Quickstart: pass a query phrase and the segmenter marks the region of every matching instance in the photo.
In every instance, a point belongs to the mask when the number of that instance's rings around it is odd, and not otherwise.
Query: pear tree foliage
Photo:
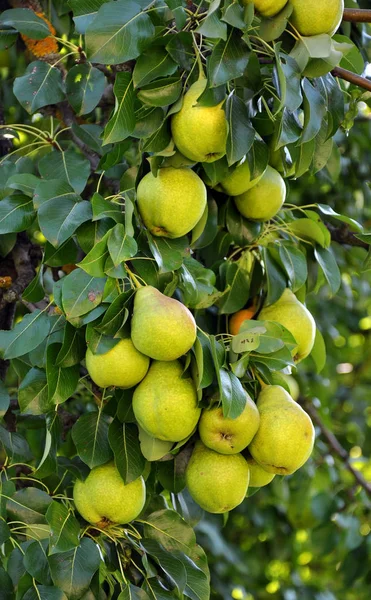
[[[0,354],[1,358],[0,405],[0,589],[5,599],[178,599],[207,600],[210,596],[210,576],[206,553],[196,540],[194,527],[204,514],[186,486],[186,471],[198,433],[194,431],[202,408],[220,407],[225,418],[239,419],[265,386],[278,385],[286,398],[290,388],[287,377],[302,359],[319,374],[327,361],[322,332],[311,322],[311,339],[301,356],[291,326],[258,317],[262,307],[267,314],[289,288],[303,308],[307,294],[335,297],[342,279],[331,244],[341,229],[345,244],[355,240],[367,250],[371,239],[361,223],[327,204],[291,202],[290,189],[304,175],[314,188],[319,180],[336,182],[340,172],[339,132],[349,133],[365,90],[338,77],[344,68],[350,76],[363,74],[366,57],[360,41],[362,29],[341,21],[343,2],[338,1],[339,16],[309,33],[307,17],[300,14],[300,1],[280,2],[280,12],[271,9],[272,2],[236,0],[68,0],[9,2],[0,15],[0,45],[3,91],[0,100]],[[185,402],[192,400],[194,414],[185,435],[159,439],[147,431],[159,424],[146,411],[147,394],[139,391],[148,367],[171,411],[174,407],[173,387]],[[114,524],[94,519],[116,484],[126,502],[123,488],[140,480],[147,490],[132,522]],[[230,330],[230,316],[250,306],[254,314],[234,336]],[[180,359],[168,384],[166,368],[149,367],[149,359],[164,360]],[[150,288],[163,311],[145,299],[133,320],[135,298]],[[103,472],[98,493],[87,478],[94,468]],[[79,513],[72,498],[76,480],[84,500]],[[116,353],[115,385],[110,385],[110,353]],[[323,15],[311,15],[321,25]],[[369,254],[361,258],[369,269]],[[104,464],[115,470],[108,477]],[[259,502],[255,495],[243,502]],[[237,466],[246,472],[245,460]]]

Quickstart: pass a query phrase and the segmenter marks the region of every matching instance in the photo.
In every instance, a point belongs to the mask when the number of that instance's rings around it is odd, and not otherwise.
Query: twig
[[[304,405],[306,410],[310,415],[315,423],[319,428],[323,437],[324,437],[330,447],[343,462],[346,468],[353,476],[359,485],[371,496],[371,483],[368,483],[361,473],[353,467],[350,461],[350,457],[348,453],[335,436],[325,425],[322,421],[317,411],[310,401],[304,400]]]
[[[33,246],[26,236],[22,234],[18,234],[16,244],[13,249],[12,254],[12,258],[17,276],[16,280],[11,287],[3,292],[0,301],[0,310],[4,309],[7,304],[11,304],[17,301],[19,297],[35,276],[35,270],[30,253],[33,248]]]
[[[91,165],[92,171],[96,170],[100,159],[99,155],[88,147],[71,129],[69,132],[73,140],[76,145],[82,152],[89,161]],[[73,110],[67,102],[63,102],[58,105],[61,111],[63,118],[63,120],[67,127],[72,127],[73,124],[78,124]]]
[[[343,17],[343,21],[352,22],[367,23],[371,23],[371,10],[367,9],[344,9]]]
[[[331,72],[334,77],[338,77],[357,86],[367,90],[367,91],[371,91],[371,81],[352,72],[347,70],[340,67],[335,67]]]
[[[370,248],[370,245],[363,241],[357,238],[354,233],[350,231],[346,223],[339,227],[336,227],[330,223],[326,223],[326,226],[330,233],[332,241],[334,241],[342,245],[347,245],[355,247],[361,247],[367,250]]]

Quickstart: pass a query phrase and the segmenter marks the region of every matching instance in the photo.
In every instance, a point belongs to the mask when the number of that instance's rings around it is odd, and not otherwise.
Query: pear
[[[175,442],[181,441],[189,436],[196,426],[200,416],[201,410],[198,406],[196,389],[192,379],[188,376],[183,374],[183,365],[178,361],[166,362],[154,361],[151,366],[147,375],[135,390],[133,396],[133,409],[135,417],[139,425],[149,435],[160,440]]]
[[[257,221],[267,221],[274,217],[283,205],[286,197],[286,188],[285,183],[281,175],[275,169],[268,165],[267,169],[259,182],[246,192],[234,198],[236,206],[240,213],[246,218]]]
[[[291,375],[283,373],[278,374],[285,380],[289,388],[289,392],[292,398],[297,402],[300,396],[300,388],[298,383],[296,379]]]
[[[258,398],[257,404],[260,415],[260,425],[257,433],[249,446],[249,451],[257,463],[267,472],[284,475],[292,474],[306,462],[312,453],[315,435],[313,424],[308,414],[297,404],[283,387],[275,385],[267,385],[261,392]]]
[[[162,361],[171,361],[175,360],[190,350],[196,340],[196,325],[193,315],[181,302],[166,296],[150,285],[137,290],[135,295],[133,316],[131,326],[132,341],[138,351],[154,359]]]
[[[240,310],[232,315],[229,320],[229,331],[231,335],[236,335],[239,333],[243,323],[247,320],[252,320],[257,310],[255,306],[251,306],[250,308]]]
[[[110,524],[125,524],[135,519],[141,512],[144,506],[146,495],[146,489],[142,476],[126,485],[113,461],[92,469],[85,481],[76,480],[73,491],[73,497],[77,510],[86,521],[101,528],[106,527]]]
[[[272,17],[279,13],[286,4],[288,0],[243,0],[243,4],[247,5],[252,3],[255,7],[258,12],[263,16],[268,17]]]
[[[299,362],[308,356],[312,350],[314,344],[316,332],[316,325],[312,315],[308,310],[296,297],[290,289],[286,288],[280,299],[275,303],[267,307],[263,308],[259,315],[259,320],[276,321],[288,329],[295,339],[298,345],[293,349],[292,354],[296,362]]]
[[[248,458],[247,461],[249,467],[250,477],[249,487],[258,488],[263,487],[269,484],[274,478],[275,474],[266,471],[252,458]]]
[[[222,407],[216,407],[203,411],[199,423],[199,431],[200,437],[205,446],[222,454],[236,454],[240,452],[249,445],[258,430],[260,419],[259,413],[255,403],[246,395],[246,405],[241,415],[234,419],[224,417]]]
[[[150,361],[149,358],[137,350],[129,337],[121,340],[112,348],[107,352],[103,354],[95,354],[88,348],[86,354],[86,366],[91,379],[100,387],[114,386],[124,388],[130,388],[138,384],[144,377],[148,370]]]
[[[293,7],[293,12],[289,20],[302,36],[311,36],[323,34],[333,35],[340,25],[344,9],[344,0],[328,0],[320,2],[317,0],[290,0]]]
[[[218,105],[209,107],[197,105],[197,100],[205,90],[207,81],[206,79],[200,79],[192,85],[184,96],[182,108],[172,118],[171,126],[173,139],[178,150],[186,157],[197,162],[213,162],[224,156],[226,152],[226,143],[228,130],[226,117],[222,102]]]
[[[145,225],[152,234],[159,237],[178,238],[184,236],[192,230],[201,218],[205,210],[207,199],[207,193],[205,185],[199,176],[189,168],[181,168],[167,167],[159,169],[156,177],[150,172],[143,177],[137,188],[137,203],[140,214]]]
[[[228,456],[220,454],[206,447],[202,442],[197,441],[186,470],[186,484],[193,499],[207,512],[219,514],[232,510],[242,502],[246,496],[249,483],[249,470],[247,462],[241,454],[236,454]]]
[[[256,185],[262,177],[265,171],[264,171],[257,177],[251,180],[251,174],[249,165],[246,155],[238,164],[235,169],[228,174],[220,183],[222,191],[231,196],[237,196],[242,194]]]

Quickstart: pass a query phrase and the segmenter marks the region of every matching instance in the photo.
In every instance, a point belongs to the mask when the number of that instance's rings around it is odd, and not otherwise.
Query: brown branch
[[[334,77],[338,77],[357,86],[367,90],[367,91],[371,91],[371,81],[352,72],[347,70],[340,67],[335,67],[331,72]]]
[[[25,234],[18,234],[16,244],[13,249],[11,255],[14,264],[14,268],[17,276],[14,282],[9,289],[4,290],[0,299],[0,310],[4,309],[6,305],[15,303],[26,288],[35,276],[35,267],[32,260],[31,253],[34,247]]]
[[[353,467],[350,461],[350,457],[348,453],[335,436],[325,425],[322,421],[317,411],[309,400],[304,400],[304,407],[320,430],[328,445],[343,462],[346,468],[353,476],[359,485],[371,496],[371,483],[368,483],[361,473]]]
[[[343,21],[349,22],[364,23],[371,23],[371,10],[367,9],[344,9],[343,17]]]
[[[73,140],[76,145],[81,151],[89,161],[91,165],[92,171],[96,170],[100,159],[99,155],[94,151],[89,148],[71,129],[70,134]],[[78,124],[73,110],[67,102],[63,102],[58,105],[60,109],[62,114],[63,120],[67,127],[72,127],[73,124]]]
[[[370,248],[370,245],[363,241],[357,238],[354,233],[350,231],[348,226],[344,223],[341,227],[336,227],[330,223],[326,223],[326,226],[330,233],[332,241],[334,241],[342,245],[347,245],[355,247],[361,247],[367,250]]]

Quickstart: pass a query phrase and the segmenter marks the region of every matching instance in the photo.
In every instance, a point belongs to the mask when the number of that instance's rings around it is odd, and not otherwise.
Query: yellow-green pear
[[[258,398],[257,404],[260,414],[260,425],[257,433],[249,446],[249,451],[257,463],[267,472],[282,475],[292,474],[306,462],[312,453],[315,436],[313,424],[308,414],[297,404],[283,387],[275,385],[267,385],[261,392]]]
[[[186,157],[197,162],[213,162],[224,156],[226,152],[226,143],[228,130],[226,117],[222,102],[215,106],[208,107],[198,105],[197,100],[205,90],[207,81],[206,79],[200,79],[192,85],[184,96],[182,108],[172,118],[171,126],[173,139],[178,150]]]
[[[189,168],[182,168],[166,167],[159,170],[156,177],[150,172],[143,177],[137,188],[137,203],[140,214],[145,225],[152,234],[159,237],[178,238],[184,236],[192,230],[201,218],[205,210],[207,199],[207,193],[205,185],[199,176]]]
[[[275,475],[274,473],[270,473],[266,471],[252,458],[248,458],[247,461],[249,467],[250,477],[249,487],[258,488],[263,487],[267,485],[274,479]]]
[[[262,177],[265,171],[264,171],[257,177],[251,180],[251,174],[249,165],[246,155],[238,164],[220,183],[223,192],[231,196],[237,196],[242,194],[256,185]]]
[[[299,362],[308,356],[312,350],[314,344],[316,332],[316,325],[312,315],[306,307],[299,301],[291,290],[286,288],[280,299],[270,306],[263,308],[259,315],[259,320],[275,321],[284,326],[294,337],[298,345],[293,349],[292,354],[296,362]]]
[[[280,375],[286,382],[289,388],[289,392],[292,398],[296,401],[298,401],[300,394],[300,388],[298,383],[296,379],[291,375],[283,373],[280,373]]]
[[[255,4],[254,5],[257,11],[262,15],[266,17],[272,17],[279,13],[287,3],[288,0],[242,0],[245,5],[251,4]]]
[[[290,0],[293,7],[293,12],[289,20],[302,36],[311,36],[323,34],[333,35],[340,25],[344,9],[344,0],[325,0],[318,2],[318,0]]]
[[[174,361],[190,350],[196,340],[196,324],[192,313],[179,301],[166,296],[152,286],[146,286],[137,290],[135,295],[133,316],[131,326],[132,341],[138,351],[154,359],[162,361]]]
[[[113,461],[92,469],[85,481],[77,480],[74,486],[73,497],[77,510],[86,521],[101,528],[106,527],[110,524],[125,524],[135,519],[141,512],[144,506],[146,495],[146,488],[142,477],[125,484]]]
[[[222,454],[236,454],[240,452],[250,444],[259,427],[260,417],[256,405],[246,393],[246,405],[240,416],[234,419],[224,417],[222,406],[216,407],[203,411],[199,423],[199,431],[200,437],[205,446]]]
[[[268,165],[266,170],[259,182],[246,192],[234,198],[236,206],[240,213],[246,218],[257,221],[267,221],[274,217],[281,208],[286,199],[286,188],[284,180],[277,170]]]
[[[151,366],[147,375],[135,390],[133,396],[133,409],[136,420],[142,429],[151,436],[160,440],[175,442],[183,440],[191,434],[196,426],[200,416],[201,410],[198,406],[197,393],[194,383],[190,376],[183,374],[183,365],[178,361],[166,362],[154,361]]]
[[[195,446],[186,470],[186,484],[193,499],[207,512],[218,514],[230,511],[240,504],[246,496],[249,483],[249,470],[247,462],[241,454],[223,455],[208,448],[199,440]]]
[[[88,348],[86,354],[86,366],[89,374],[93,381],[100,387],[105,387],[114,386],[124,388],[130,388],[136,385],[143,379],[147,372],[149,367],[149,358],[137,350],[130,338],[120,340],[113,348],[103,354],[95,354]]]

